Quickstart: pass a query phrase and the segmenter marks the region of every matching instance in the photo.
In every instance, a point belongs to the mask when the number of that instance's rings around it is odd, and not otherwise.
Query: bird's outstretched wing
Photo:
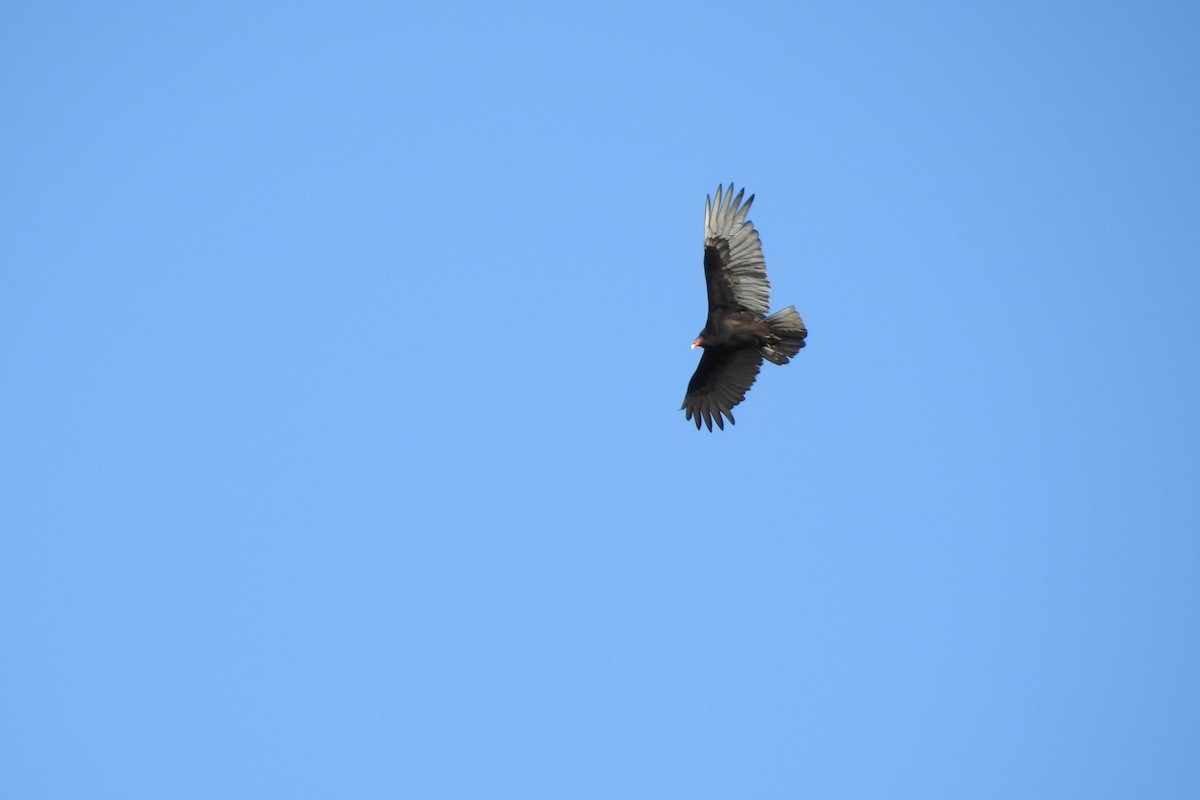
[[[717,188],[715,203],[711,196],[706,198],[704,267],[708,291],[710,323],[716,315],[744,309],[762,317],[768,313],[770,285],[766,275],[765,262],[758,233],[746,216],[754,198],[752,194],[743,204],[744,188],[734,196],[731,183],[727,192],[722,185]]]
[[[757,350],[750,348],[707,348],[690,382],[681,408],[686,410],[686,419],[694,419],[698,430],[704,422],[710,432],[715,421],[717,428],[724,429],[723,414],[732,425],[735,421],[731,409],[743,400],[746,393],[755,380],[763,360]]]

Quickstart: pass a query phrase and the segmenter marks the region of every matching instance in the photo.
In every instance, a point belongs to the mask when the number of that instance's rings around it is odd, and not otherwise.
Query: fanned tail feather
[[[807,330],[802,319],[793,306],[789,306],[765,318],[766,322],[778,340],[769,344],[762,345],[759,350],[764,358],[776,364],[787,364],[805,345]]]

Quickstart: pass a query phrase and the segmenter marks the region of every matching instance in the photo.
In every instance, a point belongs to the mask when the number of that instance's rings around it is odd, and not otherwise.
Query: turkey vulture
[[[703,422],[711,432],[714,422],[723,431],[725,416],[732,425],[735,421],[730,409],[742,401],[755,380],[764,358],[776,364],[786,364],[805,345],[806,327],[793,305],[768,316],[769,285],[759,235],[746,216],[754,198],[753,194],[743,203],[744,188],[734,196],[732,183],[727,193],[719,185],[715,201],[706,197],[704,266],[709,304],[707,322],[691,346],[705,348],[701,360],[690,381],[681,408],[686,410],[686,419],[694,419],[698,430]]]

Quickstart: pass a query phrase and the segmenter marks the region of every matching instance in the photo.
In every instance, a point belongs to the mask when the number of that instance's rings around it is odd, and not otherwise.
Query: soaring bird
[[[681,408],[686,411],[686,419],[694,419],[698,430],[703,422],[711,432],[714,422],[723,431],[725,418],[734,425],[731,409],[742,401],[755,380],[764,358],[776,364],[785,364],[804,347],[807,329],[793,305],[767,316],[770,290],[759,234],[746,217],[754,198],[753,194],[743,202],[744,188],[735,195],[732,183],[727,192],[719,185],[714,200],[707,196],[705,211],[704,264],[709,306],[706,324],[691,346],[705,348],[698,366],[690,381]]]

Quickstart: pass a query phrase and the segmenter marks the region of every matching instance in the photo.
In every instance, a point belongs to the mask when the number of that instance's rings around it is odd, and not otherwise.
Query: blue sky
[[[0,13],[0,512],[0,796],[28,798],[295,797],[518,798],[1194,797],[1200,792],[1200,424],[1196,321],[1200,297],[1200,11],[1194,3],[863,4],[6,4]],[[701,243],[704,196],[730,179],[753,192],[776,308],[795,303],[811,329],[807,348],[787,367],[766,366],[729,430],[698,433],[677,408],[698,356],[688,346],[705,320]]]

